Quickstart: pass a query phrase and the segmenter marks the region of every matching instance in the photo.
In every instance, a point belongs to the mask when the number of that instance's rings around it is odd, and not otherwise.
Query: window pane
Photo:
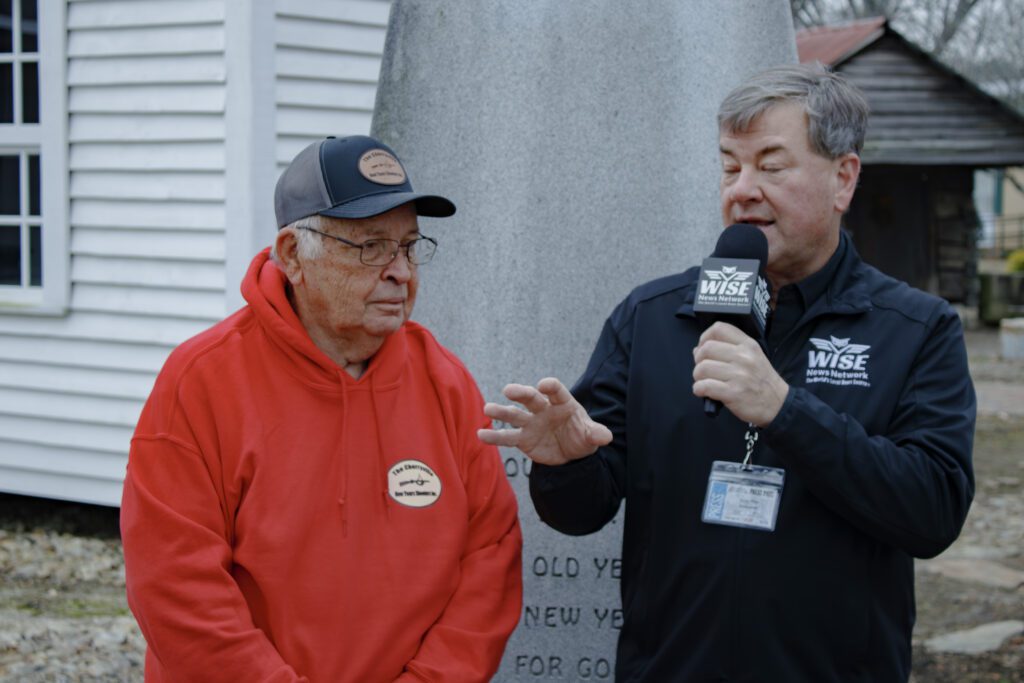
[[[40,158],[38,154],[33,154],[28,156],[29,166],[29,214],[35,216],[41,216],[40,166]]]
[[[0,64],[0,123],[13,123],[13,118],[14,105],[13,96],[13,65],[9,63],[5,64]]]
[[[27,62],[22,64],[22,88],[23,94],[22,107],[23,123],[39,123],[39,89],[38,64],[33,62]]]
[[[15,155],[2,155],[0,159],[0,215],[20,215],[20,186],[19,157]]]
[[[21,0],[21,23],[22,37],[21,52],[38,52],[38,33],[37,10],[37,4],[36,0]]]
[[[30,226],[29,230],[30,234],[30,280],[29,284],[32,286],[41,286],[42,282],[41,240],[41,226]]]
[[[21,285],[20,229],[16,226],[0,226],[0,285]]]
[[[12,25],[13,21],[12,0],[0,0],[0,53],[10,53],[13,49],[13,36]]]

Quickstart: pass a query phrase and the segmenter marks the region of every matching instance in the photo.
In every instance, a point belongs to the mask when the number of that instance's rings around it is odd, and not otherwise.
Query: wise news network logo
[[[700,275],[698,291],[695,301],[694,310],[699,313],[723,314],[741,317],[745,320],[756,320],[756,332],[753,328],[745,329],[749,334],[760,336],[764,334],[767,323],[770,295],[767,282],[758,273],[761,264],[755,259],[722,259],[715,257],[705,259]]]
[[[851,343],[849,338],[838,338],[830,335],[829,339],[813,338],[809,340],[814,349],[808,351],[808,359],[806,384],[825,383],[840,386],[871,386],[867,366],[871,355],[866,353],[871,347],[870,345]]]

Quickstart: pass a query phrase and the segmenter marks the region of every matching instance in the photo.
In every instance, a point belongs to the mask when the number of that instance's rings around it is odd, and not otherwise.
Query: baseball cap
[[[313,143],[302,150],[280,176],[275,189],[275,211],[279,229],[303,217],[318,214],[331,217],[359,219],[375,216],[409,202],[414,202],[418,216],[447,217],[455,214],[456,206],[444,196],[415,193],[404,167],[392,149],[376,139],[361,134],[341,138],[329,137]]]

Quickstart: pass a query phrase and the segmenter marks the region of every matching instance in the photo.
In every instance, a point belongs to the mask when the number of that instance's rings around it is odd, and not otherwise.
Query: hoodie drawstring
[[[370,386],[371,402],[378,441],[377,474],[382,487],[381,492],[381,499],[387,518],[391,519],[391,507],[389,503],[388,474],[385,459],[390,451],[386,446],[384,432],[381,427],[380,416],[381,412],[378,405],[378,398],[375,384],[376,372],[370,375]]]
[[[342,447],[341,452],[342,460],[338,502],[340,507],[343,538],[347,538],[348,516],[347,493],[349,474],[349,454],[345,452],[344,442],[347,431],[347,388],[346,383],[342,377],[341,386],[342,390],[341,399],[341,418],[342,426],[340,438]]]

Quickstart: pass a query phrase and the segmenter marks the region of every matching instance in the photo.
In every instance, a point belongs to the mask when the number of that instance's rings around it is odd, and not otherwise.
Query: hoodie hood
[[[406,325],[387,337],[379,350],[368,362],[366,371],[358,380],[350,376],[312,341],[289,301],[287,277],[271,258],[269,246],[255,256],[241,284],[241,293],[264,332],[283,351],[290,361],[290,370],[307,384],[336,388],[345,384],[355,385],[370,382],[381,388],[397,383],[400,377],[402,365],[405,359]]]

